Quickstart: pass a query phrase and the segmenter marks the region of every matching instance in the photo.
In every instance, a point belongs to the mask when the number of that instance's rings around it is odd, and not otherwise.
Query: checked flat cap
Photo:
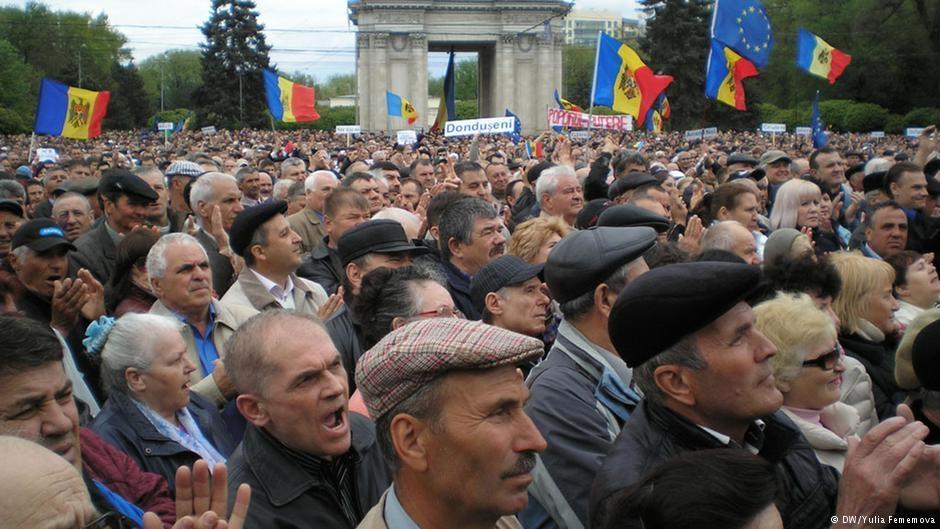
[[[476,321],[452,318],[432,318],[413,322],[390,333],[360,358],[356,371],[356,382],[371,417],[376,420],[430,382],[452,370],[486,369],[519,364],[543,354],[543,344],[540,340]]]

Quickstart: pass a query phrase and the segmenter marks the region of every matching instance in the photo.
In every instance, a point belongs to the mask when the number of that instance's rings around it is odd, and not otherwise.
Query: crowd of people
[[[729,132],[691,143],[682,135],[593,131],[586,140],[549,132],[516,143],[511,136],[420,137],[406,146],[378,133],[350,136],[311,131],[180,132],[169,138],[138,132],[112,132],[87,142],[21,136],[0,138],[0,447],[0,515],[5,527],[263,528],[514,528],[537,529],[720,527],[730,528],[935,527],[940,511],[940,284],[933,260],[940,248],[940,151],[933,126],[914,138],[830,134],[828,147],[814,149],[808,136]]]

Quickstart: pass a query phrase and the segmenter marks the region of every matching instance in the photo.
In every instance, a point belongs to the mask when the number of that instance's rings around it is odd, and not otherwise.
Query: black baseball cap
[[[22,207],[17,201],[5,199],[0,201],[0,211],[6,211],[20,217],[24,217],[24,212]]]
[[[482,313],[484,307],[486,295],[491,292],[495,292],[504,287],[519,284],[539,275],[543,272],[544,264],[530,264],[516,255],[503,255],[487,264],[472,278],[470,288],[470,297],[475,308]]]
[[[44,252],[59,246],[65,246],[72,251],[76,250],[75,246],[67,239],[64,231],[54,220],[47,218],[38,218],[24,223],[14,234],[11,245],[11,250],[24,246],[36,252]]]

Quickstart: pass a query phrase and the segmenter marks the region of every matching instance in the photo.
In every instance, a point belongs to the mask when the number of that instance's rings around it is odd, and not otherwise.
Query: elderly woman
[[[894,336],[897,330],[897,325],[892,316],[899,306],[893,295],[894,270],[885,262],[865,257],[858,252],[840,253],[830,255],[830,261],[839,273],[843,286],[833,304],[833,308],[841,323],[839,341],[846,353],[861,362],[872,379],[876,411],[880,420],[895,416],[896,406],[904,400],[904,394],[895,382],[894,373]]]
[[[198,459],[205,459],[212,466],[216,463],[223,463],[235,447],[214,404],[189,390],[190,376],[195,367],[187,356],[179,322],[159,315],[130,313],[115,322],[97,321],[89,329],[85,348],[94,354],[100,351],[102,382],[109,398],[91,425],[92,429],[108,442],[128,454],[145,470],[161,475],[173,485],[177,468],[184,465],[191,467]]]
[[[777,230],[783,228],[789,228],[801,231],[807,229],[812,230],[812,240],[815,245],[815,252],[819,255],[840,250],[842,247],[837,237],[831,233],[827,233],[820,229],[821,218],[823,213],[821,209],[822,194],[820,188],[814,183],[799,179],[792,179],[783,184],[777,192],[770,218],[770,230]]]
[[[904,251],[885,260],[892,266],[895,272],[894,293],[898,300],[899,308],[894,317],[902,331],[908,327],[913,319],[926,310],[937,306],[940,295],[940,280],[933,262],[933,254],[925,256],[913,251]]]
[[[560,217],[539,217],[523,222],[517,226],[506,248],[506,254],[518,256],[530,264],[544,264],[547,260],[548,255],[552,248],[566,235],[572,230]]]
[[[895,356],[895,380],[901,389],[909,391],[914,396],[922,386],[912,364],[912,356],[915,341],[923,329],[934,322],[940,319],[940,308],[932,308],[921,312],[910,322],[897,348]]]
[[[859,415],[855,408],[840,402],[843,374],[846,368],[837,339],[837,332],[831,317],[818,308],[814,300],[805,294],[794,295],[784,293],[753,308],[757,319],[756,326],[779,349],[772,360],[776,385],[784,397],[783,410],[800,429],[822,463],[830,465],[842,471],[848,446],[848,436],[858,433]]]

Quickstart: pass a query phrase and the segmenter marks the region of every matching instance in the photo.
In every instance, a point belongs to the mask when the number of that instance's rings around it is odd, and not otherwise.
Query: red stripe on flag
[[[830,84],[834,84],[838,77],[840,77],[847,66],[851,63],[852,56],[835,49],[832,49],[831,54],[831,59],[830,70],[828,76],[828,80]]]
[[[292,83],[291,111],[294,117],[297,122],[304,122],[315,121],[321,117],[316,110],[315,105],[315,88],[309,87],[296,83]]]
[[[733,70],[733,75],[735,87],[735,108],[741,111],[746,110],[746,96],[743,85],[743,80],[750,77],[757,76],[759,73],[755,65],[750,61],[743,57],[734,63]]]
[[[89,139],[97,137],[101,134],[101,125],[104,117],[105,117],[110,96],[110,91],[99,91],[93,105],[91,118],[89,122],[88,135]]]
[[[634,76],[641,93],[641,99],[637,121],[637,127],[642,125],[649,110],[655,102],[658,97],[673,80],[673,76],[663,75],[654,75],[651,69],[647,66],[643,66],[634,72]]]

